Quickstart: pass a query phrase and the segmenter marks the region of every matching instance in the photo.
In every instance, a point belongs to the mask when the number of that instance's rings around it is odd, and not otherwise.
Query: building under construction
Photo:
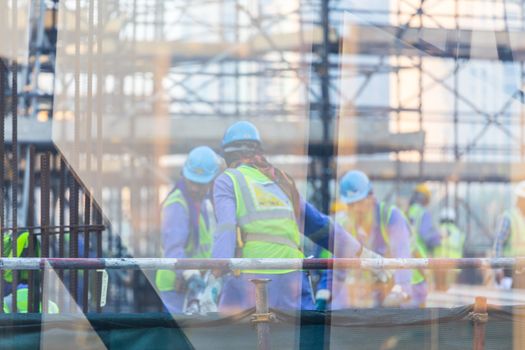
[[[200,348],[453,349],[524,349],[522,334],[524,295],[516,285],[516,275],[525,265],[520,256],[498,256],[493,252],[504,214],[514,207],[518,185],[525,180],[525,0],[516,0],[86,0],[4,0],[0,4],[0,114],[0,293],[0,343],[2,348]],[[442,209],[452,210],[464,240],[461,257],[435,256],[375,260],[348,256],[325,259],[235,260],[177,259],[166,255],[162,234],[164,201],[178,182],[189,151],[204,144],[223,156],[221,141],[228,126],[245,119],[257,126],[268,161],[291,176],[300,196],[336,223],[341,202],[340,181],[349,170],[361,170],[372,180],[375,197],[408,213],[414,188],[424,182],[432,194],[428,209],[437,228]],[[254,281],[254,307],[228,316],[218,312],[202,314],[167,313],[156,280],[157,270],[210,270],[220,267],[227,271],[258,269],[320,271],[352,271],[345,277],[352,307],[326,311],[269,309],[265,283]],[[418,308],[383,308],[373,304],[375,286],[363,289],[359,279],[375,269],[394,270],[423,269],[429,286],[425,306]],[[435,270],[455,270],[454,281],[442,289]],[[505,286],[495,277],[504,270],[515,277],[514,286]],[[519,225],[512,223],[508,234],[519,243]],[[20,310],[19,287],[27,288],[24,310]]]

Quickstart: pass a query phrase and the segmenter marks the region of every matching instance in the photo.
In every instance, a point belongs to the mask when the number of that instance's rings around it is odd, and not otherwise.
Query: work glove
[[[187,289],[192,292],[196,294],[201,292],[205,289],[206,285],[201,275],[200,271],[196,270],[186,270],[183,272],[183,276],[187,284]]]
[[[384,307],[397,308],[404,304],[405,303],[409,300],[409,296],[404,292],[403,291],[400,285],[395,285],[390,292],[384,299],[382,303]]]
[[[206,276],[206,287],[202,293],[201,304],[201,314],[205,314],[218,311],[218,306],[219,296],[221,292],[222,286],[222,278],[215,276],[212,272],[208,272]]]
[[[385,283],[389,281],[392,277],[392,273],[389,271],[384,269],[378,268],[372,268],[371,271],[374,276],[375,280],[381,283]],[[380,255],[368,249],[363,247],[361,253],[360,258],[371,259],[381,259],[384,258]]]
[[[316,301],[316,309],[319,311],[326,311],[327,309],[328,303],[331,297],[331,293],[330,290],[326,289],[321,289],[316,292],[316,297],[315,295]]]

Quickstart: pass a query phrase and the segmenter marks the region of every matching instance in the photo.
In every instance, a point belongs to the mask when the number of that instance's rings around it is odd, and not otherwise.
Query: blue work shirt
[[[306,309],[315,309],[312,298],[304,298],[301,306],[301,295],[311,294],[305,273],[298,270],[290,273],[265,275],[266,274],[242,274],[238,277],[229,275],[224,277],[224,285],[219,307],[221,311],[240,311],[254,306],[254,290],[249,278],[269,278],[273,281],[268,284],[269,305],[274,308],[291,310]],[[231,178],[225,174],[221,174],[215,181],[213,191],[213,199],[217,222],[212,253],[212,258],[235,258],[237,221],[235,192]],[[332,244],[335,239],[338,243],[335,247],[335,257],[355,257],[361,252],[361,245],[338,225],[333,223],[329,217],[319,212],[314,206],[300,199],[301,217],[297,222],[300,232],[302,232],[316,244],[333,252]],[[277,184],[272,184],[267,188],[283,199],[287,199],[286,195]]]

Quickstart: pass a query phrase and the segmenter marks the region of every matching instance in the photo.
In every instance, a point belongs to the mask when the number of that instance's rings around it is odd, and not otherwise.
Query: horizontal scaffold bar
[[[254,270],[273,269],[278,270],[301,269],[305,270],[380,269],[457,269],[480,268],[494,269],[503,268],[525,268],[525,256],[516,258],[462,258],[458,259],[440,258],[421,259],[417,258],[403,259],[394,259],[390,258],[378,259],[343,258],[335,259],[284,259],[264,258],[200,259],[152,258],[0,258],[0,270],[43,270],[47,268],[60,269],[118,269],[141,270],[156,270],[160,269],[177,270],[196,269],[205,270],[209,269],[230,270]]]

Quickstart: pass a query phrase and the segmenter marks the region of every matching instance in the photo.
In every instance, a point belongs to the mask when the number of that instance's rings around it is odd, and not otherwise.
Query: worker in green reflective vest
[[[30,236],[28,230],[18,234],[17,243],[17,252],[16,257],[29,257],[29,240]],[[3,240],[3,250],[4,248],[3,256],[11,258],[13,257],[13,252],[12,245],[13,247],[12,233],[4,233]],[[12,288],[13,274],[12,270],[8,269],[4,271],[4,281],[7,283],[4,283],[4,295],[8,295],[12,292]],[[28,271],[19,271],[19,282],[23,281],[27,281],[28,277]],[[40,254],[40,246],[39,241],[35,238],[35,252],[34,256],[39,258]]]
[[[426,257],[420,243],[412,232],[407,219],[401,210],[396,207],[377,200],[373,191],[372,185],[366,174],[357,170],[353,170],[346,173],[340,181],[340,200],[348,206],[344,215],[339,214],[337,219],[345,229],[367,248],[385,257],[396,258]],[[402,307],[422,307],[425,303],[427,292],[427,287],[424,274],[419,270],[396,270],[393,277],[393,284],[377,283],[371,288],[371,293],[374,297],[373,306]],[[350,300],[347,286],[337,278],[334,278],[334,291],[341,291],[332,302],[332,308],[344,308],[352,306],[362,307],[367,305],[349,305]]]
[[[504,212],[499,220],[493,248],[493,254],[495,258],[504,257],[525,257],[525,181],[518,183],[514,191],[514,207]],[[500,269],[495,271],[495,275],[496,283],[505,289],[514,288],[525,289],[525,274],[521,273],[517,273],[511,269]]]
[[[416,233],[418,241],[422,243],[422,246],[425,250],[425,254],[430,256],[434,248],[440,245],[441,239],[441,235],[434,224],[431,212],[428,208],[431,198],[431,191],[429,187],[426,183],[420,183],[415,188],[412,194],[407,215],[414,233]]]
[[[182,170],[182,177],[177,183],[162,204],[162,237],[164,258],[209,258],[211,254],[212,242],[212,232],[214,225],[214,215],[208,195],[209,189],[214,179],[218,175],[221,165],[219,156],[209,147],[203,146],[194,149],[189,153]],[[205,282],[200,271],[194,270],[177,271],[159,270],[156,275],[156,285],[166,309],[171,313],[198,312],[198,300],[193,299],[205,288]]]
[[[449,206],[442,209],[440,216],[440,223],[439,227],[441,234],[441,244],[434,248],[433,258],[463,258],[463,248],[465,240],[465,235],[456,224],[456,217],[455,210]],[[445,291],[448,289],[451,284],[455,283],[458,275],[458,270],[435,270],[434,273],[436,290]]]
[[[18,286],[17,291],[17,313],[27,313],[29,309],[29,297],[28,286],[26,281],[22,281]],[[4,297],[4,304],[3,309],[4,313],[10,313],[13,311],[12,302],[12,296],[11,294]],[[55,314],[59,312],[58,305],[52,301],[48,301],[48,313]],[[37,312],[42,312],[42,305],[40,302],[40,310]]]
[[[304,255],[301,239],[302,235],[309,238],[316,244],[334,253],[334,257],[357,257],[378,258],[377,255],[365,248],[333,221],[310,204],[302,199],[294,180],[285,172],[271,164],[264,155],[259,130],[249,121],[240,121],[233,124],[226,130],[222,142],[223,154],[228,167],[214,182],[213,195],[217,226],[214,236],[212,258],[250,258],[303,259]],[[217,272],[223,279],[223,286],[218,308],[221,312],[234,313],[255,306],[254,287],[250,280],[256,278],[264,278],[271,279],[268,285],[268,303],[270,307],[283,310],[316,309],[314,297],[302,297],[314,294],[305,272],[298,269],[283,270],[279,269],[244,269],[232,274],[225,274],[225,270]],[[385,275],[384,271],[376,270],[378,274]],[[338,241],[336,245],[329,243]]]

